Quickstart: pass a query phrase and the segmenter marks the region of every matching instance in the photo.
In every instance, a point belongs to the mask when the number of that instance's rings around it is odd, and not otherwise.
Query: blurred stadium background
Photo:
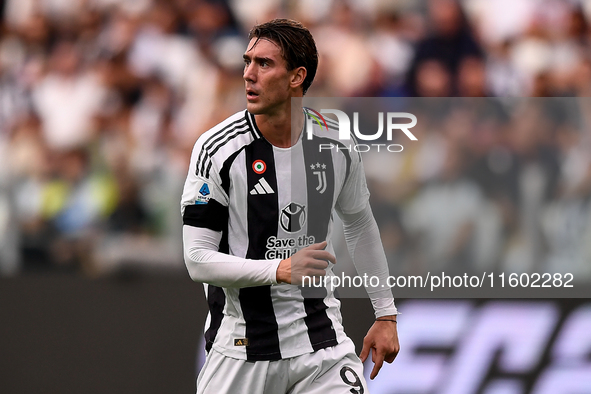
[[[312,30],[320,52],[320,67],[309,97],[570,97],[560,103],[585,103],[591,92],[591,0],[166,0],[0,0],[0,393],[193,392],[196,356],[204,310],[202,290],[188,279],[182,258],[179,201],[193,143],[202,132],[245,106],[241,62],[248,31],[254,23],[277,17],[297,18]],[[366,163],[374,206],[393,273],[415,273],[434,263],[469,269],[525,272],[570,271],[580,279],[591,279],[591,124],[584,104],[576,124],[561,121],[561,114],[526,105],[506,114],[504,122],[489,122],[465,111],[453,111],[421,131],[418,144],[392,164],[368,157]],[[379,376],[374,393],[591,393],[591,305],[585,300],[499,302],[493,301],[408,301],[399,304],[409,310],[400,325],[403,354]],[[348,300],[344,318],[357,344],[372,319],[364,300]],[[509,352],[537,329],[524,350]],[[494,327],[492,331],[480,330],[478,322]]]

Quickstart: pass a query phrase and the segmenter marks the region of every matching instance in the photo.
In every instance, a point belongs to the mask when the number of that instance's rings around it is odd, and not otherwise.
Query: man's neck
[[[299,138],[303,128],[304,122],[304,116],[301,105],[293,105],[291,110],[282,111],[272,115],[265,114],[255,115],[255,120],[258,128],[265,138],[273,145],[282,148],[288,148],[294,145]]]

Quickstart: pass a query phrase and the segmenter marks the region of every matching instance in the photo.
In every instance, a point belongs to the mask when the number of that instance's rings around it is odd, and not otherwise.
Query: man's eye
[[[261,67],[267,67],[268,65],[269,64],[265,61],[263,61],[260,63]]]

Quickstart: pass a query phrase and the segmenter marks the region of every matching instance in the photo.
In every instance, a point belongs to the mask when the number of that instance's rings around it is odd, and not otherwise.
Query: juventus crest
[[[310,168],[315,171],[312,172],[313,175],[317,176],[318,184],[316,187],[316,191],[317,191],[321,194],[322,194],[327,190],[326,169],[327,168],[326,164],[317,162],[316,164],[312,164],[311,163]]]

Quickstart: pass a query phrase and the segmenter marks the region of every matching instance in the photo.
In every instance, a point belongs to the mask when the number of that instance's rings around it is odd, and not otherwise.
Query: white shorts
[[[352,340],[348,339],[336,346],[327,348],[311,353],[291,358],[275,361],[258,361],[254,362],[227,357],[213,349],[209,353],[197,380],[197,394],[313,394],[351,393],[356,394],[368,394],[367,385],[363,375],[363,365],[355,353],[355,348]]]

